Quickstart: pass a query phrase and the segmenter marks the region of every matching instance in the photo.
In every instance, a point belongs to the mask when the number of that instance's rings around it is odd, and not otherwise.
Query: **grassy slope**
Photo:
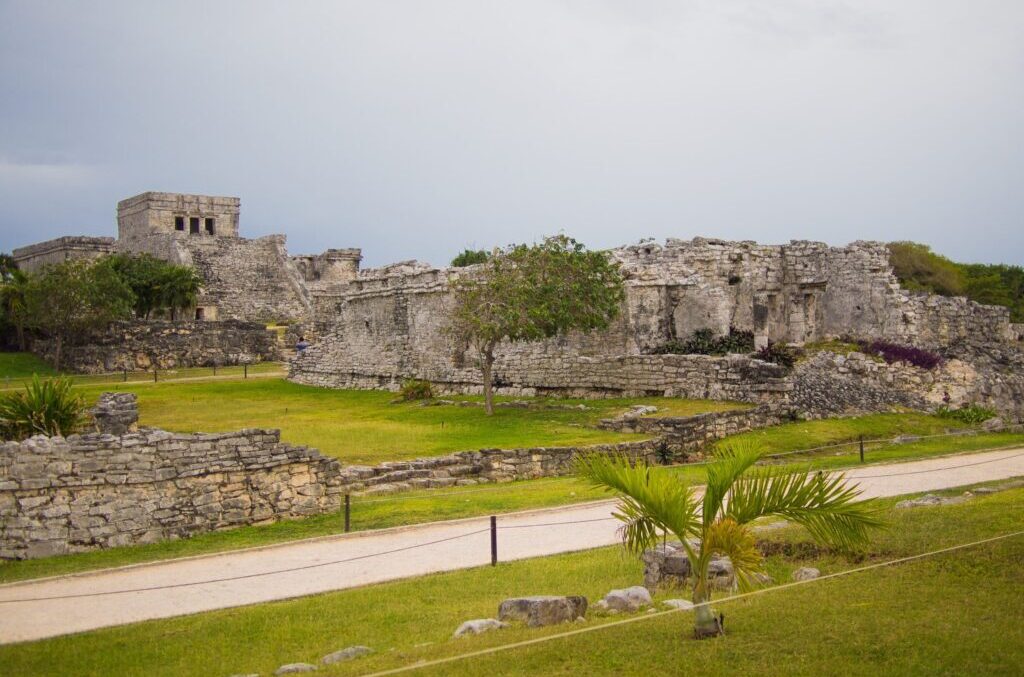
[[[354,531],[539,508],[603,499],[608,496],[573,477],[551,478],[437,491],[412,492],[385,497],[353,497],[351,518]],[[0,583],[80,572],[92,569],[259,546],[338,534],[344,532],[344,514],[337,512],[261,526],[244,526],[228,531],[199,535],[188,539],[37,559],[0,562]],[[883,447],[869,447],[866,455],[867,463],[880,463],[1024,444],[1024,434],[1001,433],[932,439]],[[906,418],[902,429],[886,414],[857,420],[823,421],[795,424],[806,426],[813,437],[823,434],[820,429],[839,424],[842,429],[884,429],[893,432],[920,432],[933,428],[933,417]],[[786,457],[778,462],[796,468],[836,468],[859,465],[859,458],[855,448],[844,448],[826,454]],[[778,426],[762,434],[765,448],[774,452],[801,449],[799,437],[794,437],[789,426]],[[702,483],[703,469],[698,465],[664,469],[692,482]]]
[[[141,424],[183,432],[218,432],[250,427],[281,428],[284,441],[311,446],[346,462],[366,464],[435,455],[470,449],[589,444],[637,439],[644,437],[589,428],[600,419],[616,415],[632,404],[651,403],[685,413],[718,410],[737,406],[731,403],[652,399],[586,401],[587,411],[570,410],[497,408],[494,417],[486,417],[481,407],[422,406],[418,403],[389,404],[396,396],[388,392],[321,389],[269,378],[243,381],[116,386],[138,393]],[[109,387],[84,388],[87,397],[93,398]],[[571,400],[558,402],[573,404],[581,401]]]
[[[1018,593],[1024,583],[1024,539],[1020,538],[932,559],[723,604],[728,637],[702,643],[687,638],[692,619],[686,614],[676,614],[435,668],[413,674],[663,674],[685,669],[688,674],[778,674],[781,664],[789,674],[1020,674],[1024,666],[1024,598]],[[502,598],[525,594],[583,594],[594,601],[609,589],[639,583],[642,567],[616,547],[578,553],[521,561],[273,603],[151,622],[0,648],[0,664],[16,675],[199,675],[271,672],[284,662],[309,661],[348,645],[365,644],[378,650],[373,656],[323,669],[318,674],[358,674],[560,632],[567,627],[535,629],[520,627],[457,641],[447,639],[464,619],[492,617]],[[878,535],[866,561],[881,561],[1021,529],[1019,507],[1024,499],[1024,490],[1015,489],[949,506],[894,511],[892,528]],[[811,565],[830,573],[866,563],[798,547],[804,558],[771,557],[767,569],[779,581],[788,580],[793,568]],[[799,544],[808,541],[802,529],[789,528],[765,534],[771,540]],[[587,627],[617,619],[591,610]]]

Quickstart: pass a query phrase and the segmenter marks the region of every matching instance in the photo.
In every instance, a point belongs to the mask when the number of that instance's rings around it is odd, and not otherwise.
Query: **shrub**
[[[927,350],[893,343],[881,340],[868,341],[860,343],[865,353],[878,356],[890,364],[902,361],[917,367],[930,370],[943,363],[941,355]]]
[[[945,405],[938,408],[936,415],[943,418],[954,419],[969,425],[977,425],[996,416],[996,411],[977,405],[972,404],[967,406],[956,409],[952,409]]]
[[[484,250],[472,250],[467,248],[455,257],[451,262],[451,267],[464,267],[484,263],[489,259],[489,253]]]
[[[721,356],[731,353],[751,353],[754,348],[754,340],[752,332],[731,328],[726,336],[715,336],[714,331],[710,329],[702,329],[694,331],[687,339],[682,341],[676,340],[670,341],[653,350],[652,354],[692,354]]]
[[[53,436],[70,434],[80,429],[86,421],[85,411],[86,405],[81,396],[72,393],[70,380],[62,377],[42,381],[36,376],[23,392],[8,393],[0,397],[0,434],[5,439],[19,440],[38,434]]]
[[[799,351],[795,348],[781,343],[770,343],[756,352],[755,357],[760,360],[776,364],[788,368],[792,368],[795,364],[799,356]]]
[[[431,383],[429,381],[414,379],[410,379],[403,382],[400,392],[400,399],[403,401],[428,400],[434,397]]]

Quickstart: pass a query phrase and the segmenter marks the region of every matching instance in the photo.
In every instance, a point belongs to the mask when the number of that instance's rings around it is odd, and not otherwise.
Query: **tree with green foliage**
[[[192,267],[175,265],[147,254],[136,255],[116,254],[103,259],[103,265],[109,266],[125,283],[131,290],[134,296],[133,308],[135,316],[141,319],[149,319],[155,313],[169,311],[173,319],[177,319],[178,311],[195,305],[201,284],[199,277]]]
[[[27,319],[26,296],[30,281],[28,275],[15,267],[6,270],[0,283],[0,310],[2,310],[4,320],[14,326],[17,336],[19,350],[25,351],[27,347],[26,336],[25,332]]]
[[[487,415],[493,415],[493,368],[496,348],[501,341],[535,341],[573,330],[585,331],[606,329],[617,316],[624,298],[623,278],[618,266],[605,252],[588,251],[583,245],[568,237],[560,235],[547,238],[540,244],[511,246],[496,250],[481,268],[455,281],[456,301],[451,320],[451,331],[463,346],[473,346],[480,359]]]
[[[451,267],[465,267],[473,265],[485,263],[491,255],[485,250],[472,250],[468,248],[455,257],[451,262]]]
[[[753,587],[764,564],[750,523],[762,517],[778,516],[804,526],[817,541],[847,550],[867,543],[871,529],[883,526],[879,510],[871,501],[856,501],[861,491],[838,473],[784,471],[770,466],[754,467],[762,454],[755,446],[734,444],[721,448],[707,467],[707,477],[703,495],[676,476],[621,457],[593,454],[578,459],[577,472],[592,484],[618,493],[620,501],[615,517],[623,523],[620,531],[625,547],[637,556],[657,544],[666,533],[679,540],[691,564],[695,610],[695,637],[706,638],[722,634],[723,629],[711,606],[709,567],[713,554],[729,557],[738,586],[744,591]]]
[[[12,255],[7,253],[0,253],[0,282],[7,282],[14,272],[18,270],[17,264]]]
[[[71,260],[46,267],[38,274],[30,276],[25,296],[26,325],[51,337],[55,340],[54,368],[60,370],[64,348],[72,339],[103,328],[112,321],[129,317],[134,303],[134,296],[131,290],[111,266],[102,263],[82,260]]]

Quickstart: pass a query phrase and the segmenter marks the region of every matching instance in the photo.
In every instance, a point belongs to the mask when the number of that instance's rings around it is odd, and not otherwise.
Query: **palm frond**
[[[726,555],[731,561],[738,584],[742,590],[748,590],[755,586],[755,574],[760,573],[763,559],[756,545],[756,539],[751,529],[746,524],[741,524],[727,517],[717,521],[706,529],[701,552],[706,560],[713,554]]]
[[[857,485],[848,483],[842,473],[781,471],[768,468],[761,468],[737,480],[730,491],[725,515],[743,525],[764,516],[780,516],[802,525],[809,530],[815,539],[840,548],[849,549],[867,542],[870,530],[884,525],[879,510],[873,501],[858,501],[861,491]]]
[[[711,525],[722,510],[724,501],[734,483],[750,468],[754,465],[762,454],[759,444],[748,441],[734,441],[719,448],[713,460],[707,467],[707,479],[703,502],[702,519],[705,526]]]
[[[698,503],[693,489],[669,473],[653,471],[642,461],[633,462],[622,456],[591,454],[577,458],[576,472],[595,486],[606,488],[618,494],[621,502],[614,516],[624,523],[620,530],[625,546],[632,552],[639,553],[656,543],[659,530],[671,533],[685,544],[688,538],[697,534],[700,524],[698,517]]]

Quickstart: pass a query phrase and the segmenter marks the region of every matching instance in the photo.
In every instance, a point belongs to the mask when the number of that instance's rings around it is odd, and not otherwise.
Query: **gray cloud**
[[[292,252],[360,245],[370,265],[417,256],[441,264],[466,245],[492,246],[563,230],[596,247],[650,237],[703,235],[777,242],[800,237],[842,243],[856,239],[917,239],[959,259],[1024,263],[1024,160],[1019,115],[1024,99],[1024,4],[1010,0],[868,2],[723,0],[683,2],[264,2],[86,3],[8,2],[0,4],[0,250],[70,232],[112,235],[115,201],[147,189],[239,195],[244,235],[286,232]]]

